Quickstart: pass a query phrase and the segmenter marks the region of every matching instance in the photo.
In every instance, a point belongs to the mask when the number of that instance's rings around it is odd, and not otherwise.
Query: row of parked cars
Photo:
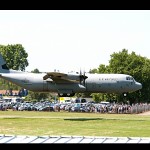
[[[45,101],[47,102],[40,102],[32,103],[28,102],[18,103],[13,104],[12,107],[13,110],[24,111],[24,110],[29,111],[58,111],[62,110],[67,111],[78,112],[80,111],[85,112],[89,111],[88,107],[90,107],[94,104],[90,103],[69,103],[71,104],[65,103],[53,103],[49,102]]]
[[[82,102],[61,103],[57,102],[53,103],[48,101],[34,102],[36,103],[30,102],[21,102],[23,101],[12,102],[0,100],[0,110],[5,111],[9,109],[11,109],[15,111],[60,111],[79,112],[90,112],[109,113],[139,113],[143,112],[150,111],[150,104],[148,103],[139,103],[130,105],[128,104],[122,104],[105,102],[97,103],[91,102],[80,103]]]
[[[18,111],[60,111],[60,110],[76,112],[87,112],[91,111],[92,107],[95,107],[95,105],[98,105],[93,102],[86,102],[82,103],[77,101],[73,102],[67,102],[63,103],[55,102],[55,103],[47,101],[35,102],[34,104],[33,102],[19,101],[14,102],[8,101],[4,101],[2,102],[1,100],[0,106],[0,110],[4,110],[11,109],[15,111],[15,110]],[[104,105],[106,104],[102,104],[100,105]]]

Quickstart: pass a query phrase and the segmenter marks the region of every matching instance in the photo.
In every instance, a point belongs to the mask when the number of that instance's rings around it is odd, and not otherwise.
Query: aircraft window
[[[126,80],[133,80],[133,77],[126,77]]]

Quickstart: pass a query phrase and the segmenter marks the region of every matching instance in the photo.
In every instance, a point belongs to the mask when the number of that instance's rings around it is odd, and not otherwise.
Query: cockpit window
[[[126,80],[132,80],[133,82],[133,77],[128,77],[130,76],[126,77]]]

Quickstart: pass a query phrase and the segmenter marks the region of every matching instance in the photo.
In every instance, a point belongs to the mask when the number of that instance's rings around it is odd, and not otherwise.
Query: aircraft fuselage
[[[28,90],[36,92],[50,92],[67,93],[82,93],[86,92],[93,93],[122,93],[135,91],[142,88],[142,85],[134,80],[134,78],[129,75],[121,74],[87,74],[85,75],[89,77],[85,80],[85,83],[81,82],[82,83],[56,83],[50,78],[45,79],[47,80],[43,80],[43,76],[47,74],[45,73],[27,73],[24,72],[20,73],[3,73],[1,74],[1,78],[5,79],[11,82]]]

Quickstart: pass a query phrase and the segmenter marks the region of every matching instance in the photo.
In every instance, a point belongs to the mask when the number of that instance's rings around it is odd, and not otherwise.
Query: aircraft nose
[[[136,85],[138,90],[141,89],[142,89],[142,84],[138,82],[136,82]]]

